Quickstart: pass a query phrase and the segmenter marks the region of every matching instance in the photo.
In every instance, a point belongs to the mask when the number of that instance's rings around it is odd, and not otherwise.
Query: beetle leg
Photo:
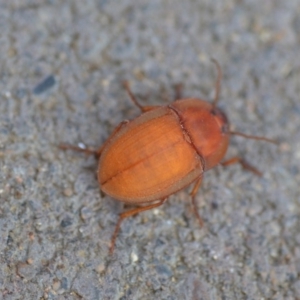
[[[202,174],[196,181],[194,186],[190,194],[192,201],[193,209],[201,228],[203,225],[203,221],[198,211],[196,203],[196,199],[195,197],[201,184],[203,178]]]
[[[250,164],[245,160],[240,157],[237,156],[221,163],[222,166],[227,166],[236,163],[240,163],[240,164],[243,168],[248,170],[252,172],[258,176],[262,176],[262,173],[256,168]],[[278,145],[278,143],[276,140],[268,138],[262,136],[258,136],[250,135],[239,132],[234,131],[230,131],[230,134],[235,135],[241,136],[245,138],[259,140],[269,142]]]
[[[234,157],[221,163],[222,166],[227,166],[233,164],[238,163],[245,169],[252,172],[258,176],[261,177],[262,175],[262,173],[256,168],[247,162],[247,161],[240,157],[236,156],[237,157]]]
[[[95,155],[95,157],[99,157],[101,152],[99,154],[99,151],[101,148],[98,150],[93,149],[89,148],[82,148],[78,146],[75,146],[67,144],[61,144],[57,146],[63,150],[71,150],[84,153],[88,155]]]
[[[163,199],[156,203],[142,207],[135,208],[131,210],[124,212],[121,214],[120,215],[117,223],[111,240],[111,244],[109,252],[112,254],[114,250],[115,246],[115,242],[119,231],[120,230],[120,226],[123,220],[134,215],[138,214],[138,213],[152,209],[162,205],[167,199]]]
[[[115,128],[110,137],[98,150],[89,148],[82,148],[78,146],[75,146],[67,144],[60,144],[58,147],[63,150],[71,150],[84,153],[88,155],[93,155],[98,159],[100,158],[102,151],[107,142],[109,142],[114,135],[126,124],[130,122],[128,120],[124,120]]]
[[[174,101],[181,99],[182,99],[183,84],[181,83],[176,84],[174,85],[175,97]]]
[[[123,85],[127,92],[131,100],[142,112],[146,112],[154,109],[160,106],[143,106],[139,103],[134,95],[131,90],[130,85],[128,81],[124,81],[123,84]]]

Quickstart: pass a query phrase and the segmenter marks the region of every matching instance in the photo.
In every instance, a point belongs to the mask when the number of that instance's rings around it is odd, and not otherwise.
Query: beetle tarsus
[[[87,148],[80,148],[82,147],[66,144],[62,144],[58,145],[58,147],[63,150],[70,150],[79,152],[84,153],[88,155],[93,155],[97,158],[99,158],[101,153],[101,148],[98,150]]]
[[[131,210],[124,212],[121,214],[120,215],[113,234],[111,241],[111,245],[109,251],[111,255],[113,254],[115,246],[115,242],[118,235],[119,229],[120,231],[120,226],[123,220],[127,218],[137,214],[141,212],[146,211],[160,206],[168,199],[163,199],[156,203],[142,207],[135,208]]]
[[[196,202],[196,198],[194,195],[192,198],[192,203],[194,212],[197,219],[199,223],[200,227],[203,227],[204,224],[203,220],[200,215],[197,208]]]
[[[203,176],[200,176],[196,181],[196,182],[190,194],[192,200],[192,204],[195,215],[200,225],[200,227],[203,227],[204,223],[203,220],[200,215],[198,211],[198,209],[196,203],[196,197],[195,197],[202,182]]]
[[[233,164],[238,163],[245,169],[249,171],[250,171],[256,175],[260,177],[262,176],[262,173],[256,168],[247,162],[247,161],[240,157],[236,156],[237,157],[234,157],[221,163],[221,165],[225,167]]]

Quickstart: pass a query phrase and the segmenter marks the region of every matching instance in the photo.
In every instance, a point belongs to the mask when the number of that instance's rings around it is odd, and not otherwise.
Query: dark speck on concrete
[[[160,265],[156,265],[156,267],[155,268],[159,276],[162,277],[167,278],[172,276],[173,274],[171,270],[167,265],[161,264]]]
[[[7,241],[7,245],[9,246],[13,244],[13,239],[10,234],[9,236],[8,234]]]
[[[66,290],[68,287],[68,279],[65,277],[64,276],[61,280],[61,288]]]
[[[64,228],[71,226],[73,223],[73,219],[69,216],[67,216],[61,221],[60,225],[63,229]]]
[[[219,205],[218,204],[217,202],[213,201],[211,204],[212,209],[217,210]]]
[[[51,88],[55,85],[56,81],[54,76],[52,75],[50,75],[47,77],[41,82],[33,89],[33,93],[36,95],[39,95],[47,91],[47,90]]]

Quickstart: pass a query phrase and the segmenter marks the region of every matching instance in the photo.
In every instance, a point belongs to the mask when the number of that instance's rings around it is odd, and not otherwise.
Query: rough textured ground
[[[298,0],[160,1],[129,1],[0,0],[0,299],[293,299],[300,299],[300,99],[300,6]],[[132,88],[144,104],[166,104],[174,95],[172,86],[181,81],[184,85],[184,95],[212,99],[214,94],[215,68],[209,57],[215,57],[223,67],[224,77],[220,105],[227,113],[235,130],[279,139],[280,146],[233,137],[227,157],[240,154],[262,170],[264,175],[261,179],[235,165],[227,168],[218,167],[208,172],[198,195],[199,210],[205,221],[205,229],[200,229],[192,213],[187,189],[172,196],[163,207],[139,215],[124,222],[113,257],[108,256],[109,243],[118,216],[124,205],[100,194],[95,174],[96,162],[94,158],[69,151],[60,151],[56,146],[62,142],[99,147],[121,120],[134,118],[139,113],[129,100],[120,83],[125,79],[130,80]]]

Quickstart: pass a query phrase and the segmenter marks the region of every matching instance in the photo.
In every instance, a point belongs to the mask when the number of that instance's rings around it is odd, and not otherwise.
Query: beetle
[[[130,89],[129,83],[125,81],[124,86],[132,102],[141,110],[142,114],[131,121],[124,121],[119,124],[104,144],[97,150],[67,145],[59,145],[63,149],[71,149],[95,155],[99,158],[97,174],[101,190],[106,194],[117,200],[130,204],[143,205],[120,214],[111,240],[110,253],[113,253],[117,236],[123,220],[138,213],[161,206],[169,196],[194,183],[194,186],[190,194],[194,211],[201,227],[203,223],[196,206],[195,197],[202,181],[203,173],[219,164],[225,166],[235,163],[240,163],[242,167],[251,171],[261,177],[261,172],[240,157],[234,157],[221,163],[227,151],[231,135],[238,135],[246,138],[266,141],[276,144],[276,141],[265,137],[249,135],[230,130],[228,118],[224,112],[217,107],[221,87],[222,71],[218,62],[212,59],[216,66],[218,73],[215,90],[215,96],[212,103],[196,98],[182,98],[178,95],[177,100],[166,106],[141,106]]]

